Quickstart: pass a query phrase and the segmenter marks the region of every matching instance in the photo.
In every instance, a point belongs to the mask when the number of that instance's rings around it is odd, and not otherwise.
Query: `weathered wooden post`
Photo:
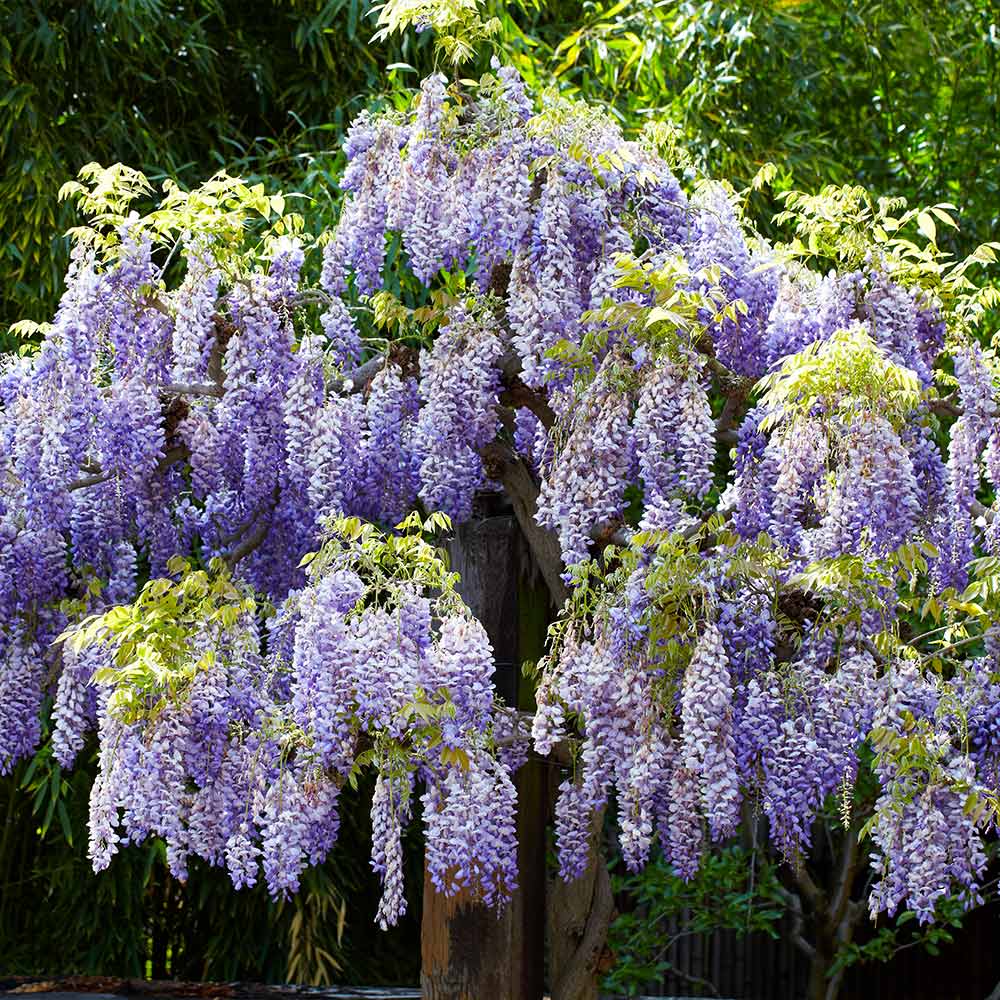
[[[531,761],[517,774],[518,808],[517,824],[520,885],[510,905],[501,913],[463,895],[448,899],[436,892],[429,878],[425,879],[423,907],[421,984],[424,1000],[541,1000],[543,991],[545,908],[545,813],[547,797],[544,766]],[[459,528],[449,550],[453,569],[461,574],[461,595],[484,625],[494,648],[497,665],[494,681],[498,696],[513,706],[528,708],[517,701],[521,660],[537,655],[547,622],[547,591],[533,586],[526,577],[531,573],[530,558],[513,514],[496,514],[476,519]]]

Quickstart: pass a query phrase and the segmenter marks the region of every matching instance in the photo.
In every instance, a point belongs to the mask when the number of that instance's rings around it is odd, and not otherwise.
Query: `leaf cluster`
[[[845,330],[837,331],[828,339],[814,342],[783,361],[780,367],[759,381],[755,388],[768,412],[761,424],[762,429],[768,430],[784,422],[811,415],[817,411],[849,419],[866,412],[880,412],[899,426],[921,401],[921,384],[916,373],[892,361],[861,326],[855,325]]]
[[[258,613],[258,603],[246,586],[234,580],[223,560],[212,560],[208,569],[195,569],[189,561],[175,556],[167,565],[173,576],[148,580],[132,604],[115,606],[68,628],[59,639],[76,651],[95,644],[107,644],[113,652],[109,663],[95,670],[94,683],[111,688],[108,707],[126,722],[155,718],[167,705],[183,698],[196,674],[212,667],[223,646],[220,640],[241,621]]]
[[[729,930],[742,934],[764,934],[777,939],[784,910],[776,868],[767,858],[733,845],[706,856],[697,874],[689,882],[679,878],[660,855],[639,874],[614,877],[615,894],[628,896],[630,908],[615,919],[609,931],[609,945],[616,954],[616,964],[604,980],[604,988],[630,997],[660,983],[675,969],[672,949],[685,937]]]

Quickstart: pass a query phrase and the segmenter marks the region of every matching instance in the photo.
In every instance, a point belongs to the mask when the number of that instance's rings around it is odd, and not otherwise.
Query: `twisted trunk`
[[[799,893],[787,893],[786,898],[793,916],[795,944],[810,958],[810,971],[807,1000],[837,1000],[842,983],[843,969],[830,974],[839,952],[851,942],[856,928],[865,911],[864,902],[852,899],[851,894],[860,864],[860,825],[855,816],[855,822],[845,833],[837,873],[829,891],[819,888],[803,865],[793,873]],[[812,928],[812,941],[807,941],[802,932],[804,917],[802,903],[804,898],[810,912]]]
[[[584,874],[573,882],[564,882],[556,876],[550,887],[548,913],[550,940],[550,978],[552,986],[552,1000],[597,1000],[601,976],[606,968],[606,942],[609,925],[615,913],[609,875],[601,847],[601,832],[604,814],[602,809],[592,818],[590,862]]]

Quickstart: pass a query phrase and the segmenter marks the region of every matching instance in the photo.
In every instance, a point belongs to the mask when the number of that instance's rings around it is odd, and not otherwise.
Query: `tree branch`
[[[955,397],[953,393],[945,397],[931,400],[928,403],[930,410],[937,415],[941,416],[954,417],[962,416],[963,409],[954,402]]]
[[[522,363],[520,357],[513,350],[502,357],[498,365],[504,386],[499,401],[504,405],[516,408],[527,408],[536,416],[546,429],[550,429],[556,424],[556,415],[549,404],[546,393],[541,390],[532,389],[521,379]]]
[[[343,376],[340,390],[346,394],[353,394],[364,391],[377,373],[386,365],[386,358],[385,354],[379,354]]]
[[[860,845],[860,825],[855,822],[845,831],[845,841],[837,878],[830,907],[830,915],[831,923],[839,928],[842,921],[848,913],[853,885],[858,868]]]
[[[716,997],[720,996],[718,989],[712,981],[686,972],[673,965],[672,964],[665,974],[708,990],[712,996]]]
[[[563,565],[560,546],[554,533],[538,524],[536,519],[539,490],[527,466],[508,446],[495,440],[481,451],[486,474],[503,485],[512,504],[516,518],[545,581],[553,602],[557,608],[562,607],[568,596],[568,590],[562,579]]]
[[[801,951],[812,960],[815,954],[815,947],[807,941],[803,934],[804,922],[804,916],[800,897],[783,886],[778,884],[777,891],[785,903],[792,915],[792,940]]]
[[[271,526],[271,516],[276,508],[280,499],[280,486],[275,486],[270,502],[256,512],[251,519],[234,531],[223,537],[223,545],[238,541],[235,547],[223,557],[231,571],[238,563],[258,548],[266,538]]]
[[[67,491],[73,491],[90,487],[110,480],[115,476],[115,472],[95,471],[94,473],[71,482],[67,485]],[[189,457],[188,448],[184,445],[178,445],[166,451],[157,466],[156,472],[161,473],[174,464]]]
[[[266,538],[271,526],[269,519],[259,519],[253,531],[246,535],[239,544],[223,557],[230,570],[233,570],[240,561],[248,556],[260,546]]]
[[[167,383],[159,386],[159,392],[164,395],[223,397],[224,389],[220,383],[212,383]]]
[[[820,914],[825,909],[826,903],[825,895],[812,879],[805,867],[804,863],[791,866],[792,873],[797,885],[815,913]]]
[[[740,402],[744,402],[749,396],[756,382],[753,378],[737,374],[716,358],[714,344],[707,335],[699,338],[694,346],[705,358],[706,367],[717,376],[721,391],[727,396],[735,396]]]

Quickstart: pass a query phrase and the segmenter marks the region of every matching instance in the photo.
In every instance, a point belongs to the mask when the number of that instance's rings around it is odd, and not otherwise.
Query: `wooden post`
[[[517,774],[519,856],[520,886],[509,905],[500,913],[463,895],[448,899],[436,892],[429,878],[425,878],[421,939],[421,985],[424,1000],[542,1000],[544,967],[545,860],[545,799],[544,770],[537,764],[529,764]],[[529,558],[515,518],[507,513],[478,519],[461,526],[449,548],[452,568],[461,575],[460,593],[483,624],[492,643],[498,667],[494,685],[514,706],[518,705],[517,683],[522,655],[532,655],[533,650],[523,650],[519,594]]]

